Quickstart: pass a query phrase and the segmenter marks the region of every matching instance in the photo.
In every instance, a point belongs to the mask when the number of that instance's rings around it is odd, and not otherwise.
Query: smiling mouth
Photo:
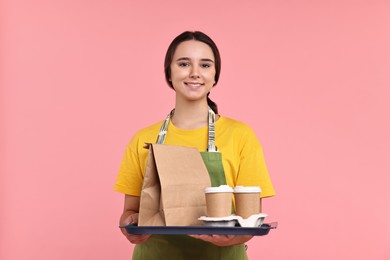
[[[185,82],[185,85],[192,87],[199,87],[204,85],[204,83],[192,82]]]

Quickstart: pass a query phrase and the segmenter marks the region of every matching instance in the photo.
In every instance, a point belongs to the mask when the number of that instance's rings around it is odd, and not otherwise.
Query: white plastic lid
[[[205,193],[212,193],[229,192],[233,192],[233,190],[230,186],[226,185],[221,185],[217,187],[209,187],[205,188]]]
[[[261,188],[258,186],[237,186],[234,188],[234,192],[237,193],[259,193],[261,192]]]

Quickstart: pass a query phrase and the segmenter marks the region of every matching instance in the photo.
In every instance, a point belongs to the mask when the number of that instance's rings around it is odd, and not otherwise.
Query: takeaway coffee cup
[[[232,196],[233,190],[230,186],[226,185],[222,185],[217,187],[209,187],[205,188],[206,205],[207,213],[207,217],[223,217],[230,216],[232,212]]]
[[[260,199],[259,201],[260,196],[261,188],[257,186],[236,186],[234,189],[234,195],[236,207],[236,215],[240,216],[245,219],[251,216],[252,215],[261,213],[260,212]]]

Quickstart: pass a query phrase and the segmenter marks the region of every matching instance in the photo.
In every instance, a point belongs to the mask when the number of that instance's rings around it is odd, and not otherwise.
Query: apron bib
[[[232,259],[237,260],[247,260],[246,250],[244,244],[224,247],[220,247],[210,243],[184,235],[152,235],[148,240],[141,244],[135,246],[132,260],[163,260],[167,259],[172,260],[228,260]],[[226,180],[222,162],[222,154],[218,152],[215,142],[215,114],[213,110],[209,108],[208,117],[208,147],[206,152],[200,152],[209,174],[212,186],[226,185]],[[174,113],[173,109],[162,124],[156,143],[163,144],[166,136],[170,119]]]

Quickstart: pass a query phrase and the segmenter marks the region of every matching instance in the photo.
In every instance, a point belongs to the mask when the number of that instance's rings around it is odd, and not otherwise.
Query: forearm
[[[125,200],[124,205],[123,212],[120,218],[120,225],[125,225],[134,224],[138,223],[139,202],[139,197],[127,195],[125,195]]]

